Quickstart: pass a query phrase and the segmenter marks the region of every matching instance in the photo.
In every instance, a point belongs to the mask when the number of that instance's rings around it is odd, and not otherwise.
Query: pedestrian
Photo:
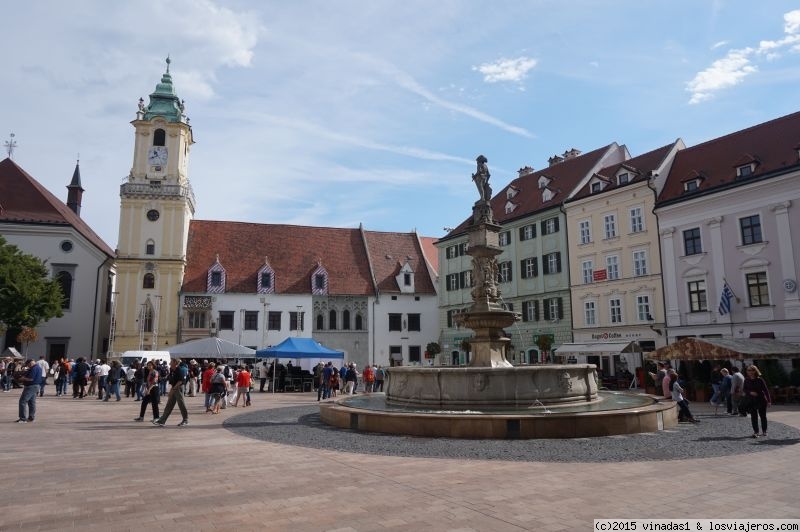
[[[43,397],[44,393],[45,386],[47,385],[47,381],[51,369],[50,365],[47,361],[43,355],[42,355],[36,363],[42,370],[42,381],[39,393],[39,397]]]
[[[24,375],[18,378],[23,385],[23,390],[19,400],[19,414],[17,423],[26,423],[35,421],[36,409],[36,399],[43,381],[42,368],[32,360],[26,361],[26,370]]]
[[[104,393],[107,393],[108,378],[111,367],[106,363],[98,359],[95,370],[95,380],[93,384],[96,382],[97,388],[97,399],[101,401],[104,397]]]
[[[713,392],[710,401],[712,405],[716,406],[720,406],[720,390],[723,378],[719,364],[715,364],[713,367],[710,380],[712,387]]]
[[[120,392],[120,383],[125,374],[119,361],[113,360],[106,378],[106,396],[104,400],[105,402],[109,401],[112,393],[114,393],[118,403],[121,399]]]
[[[365,392],[363,393],[369,394],[373,391],[374,378],[374,374],[373,369],[368,363],[364,369],[362,375],[362,379],[364,383]]]
[[[85,361],[83,357],[79,357],[74,365],[71,375],[73,390],[73,399],[83,399],[86,394],[87,379],[89,375],[90,367]]]
[[[340,387],[339,369],[332,365],[332,371],[330,383],[330,396],[336,397]]]
[[[722,379],[719,390],[719,395],[717,403],[715,406],[715,414],[716,416],[718,407],[725,404],[727,413],[730,414],[730,409],[729,405],[731,404],[730,397],[732,385],[732,378],[729,372],[726,368],[722,368],[720,372]]]
[[[346,378],[346,384],[345,393],[353,396],[356,392],[355,391],[358,375],[355,364],[351,363],[347,369]]]
[[[142,372],[145,384],[143,398],[141,404],[139,417],[135,418],[134,421],[143,421],[146,410],[148,404],[152,404],[153,422],[156,422],[159,418],[160,387],[158,385],[159,374],[153,362],[149,361]]]
[[[165,360],[160,362],[157,366],[157,370],[159,373],[159,378],[160,394],[165,395],[167,391],[167,384],[169,380],[169,375],[170,369]]]
[[[375,391],[383,392],[383,390],[385,379],[385,372],[384,368],[380,365],[376,369],[376,378]]]
[[[71,361],[65,357],[62,358],[61,367],[62,385],[61,395],[66,396],[69,392],[69,387],[71,384],[71,371],[74,361]]]
[[[5,388],[5,383],[6,379],[5,372],[7,364],[7,358],[4,358],[0,359],[0,385],[2,385],[4,391],[6,391]]]
[[[751,422],[753,430],[753,438],[759,438],[759,417],[761,422],[761,437],[767,437],[767,409],[771,404],[771,398],[768,387],[757,366],[752,365],[747,368],[747,375],[742,389],[747,400],[747,410],[751,416]]]
[[[211,380],[216,372],[215,369],[216,365],[214,362],[210,362],[202,373],[201,376],[201,382],[202,390],[205,395],[205,403],[206,413],[211,413],[212,411],[213,397],[211,389]]]
[[[220,403],[224,402],[227,392],[228,381],[224,376],[222,367],[217,367],[214,374],[211,378],[210,383],[210,390],[214,401],[212,409],[212,414],[220,414]]]
[[[138,367],[139,363],[135,360],[127,369],[125,372],[125,398],[134,398],[134,400],[136,396],[135,385],[135,381],[136,371]]]
[[[654,380],[656,390],[656,394],[661,393],[662,397],[668,397],[671,395],[669,393],[665,393],[665,388],[663,384],[664,379],[667,377],[667,371],[664,362],[659,361],[657,364],[657,372],[655,373],[649,372],[649,376]]]
[[[269,375],[269,370],[268,366],[267,361],[263,361],[261,366],[259,375],[260,381],[260,392],[264,392],[265,385],[267,382]]]
[[[167,402],[162,415],[158,418],[153,420],[153,424],[160,427],[164,426],[176,403],[178,406],[182,415],[182,421],[177,425],[180,427],[188,425],[188,412],[185,405],[184,398],[184,386],[188,379],[188,366],[179,359],[175,358],[170,360],[170,370],[168,378],[171,386],[168,396]]]
[[[669,384],[672,400],[676,402],[680,411],[679,422],[681,419],[694,423],[698,422],[692,414],[688,406],[688,402],[683,395],[684,389],[679,385],[677,373],[673,370],[668,374]]]
[[[745,380],[744,376],[737,366],[731,367],[732,386],[731,393],[729,397],[730,404],[730,408],[728,409],[732,415],[740,415],[739,404],[743,396],[743,387]],[[745,413],[741,415],[747,415]]]
[[[199,388],[198,380],[200,373],[200,368],[198,365],[196,360],[192,359],[189,365],[189,383],[188,396],[195,397]]]
[[[51,368],[53,375],[54,383],[56,387],[56,396],[58,397],[62,395],[62,392],[65,388],[66,379],[66,375],[67,371],[64,362],[65,362],[63,358],[54,362]]]
[[[237,395],[233,406],[237,407],[240,398],[242,397],[243,407],[250,406],[249,389],[251,382],[251,375],[245,365],[237,373],[236,377],[237,391]]]

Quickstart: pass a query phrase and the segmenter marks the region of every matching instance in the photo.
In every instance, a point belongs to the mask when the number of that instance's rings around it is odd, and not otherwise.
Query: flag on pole
[[[719,306],[718,310],[720,315],[724,315],[730,313],[731,309],[731,300],[733,299],[734,295],[730,287],[725,280],[722,292]]]

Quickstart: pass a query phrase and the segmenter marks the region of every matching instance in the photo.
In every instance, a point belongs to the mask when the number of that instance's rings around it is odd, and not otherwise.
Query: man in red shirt
[[[238,405],[239,399],[246,396],[243,400],[243,406],[245,407],[250,405],[250,393],[251,375],[246,366],[243,366],[239,372],[237,373],[236,380],[238,391],[234,405],[236,408]]]
[[[213,397],[211,393],[211,379],[215,372],[215,363],[211,361],[201,375],[201,388],[205,396],[205,405],[207,413],[212,412],[212,407]]]

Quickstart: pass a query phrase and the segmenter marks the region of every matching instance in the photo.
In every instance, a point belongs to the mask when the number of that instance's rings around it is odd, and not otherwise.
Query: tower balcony
[[[192,212],[195,212],[195,199],[193,191],[190,184],[182,185],[172,185],[145,183],[123,183],[120,187],[120,196],[124,198],[142,198],[165,199],[179,199],[184,198],[188,200]]]

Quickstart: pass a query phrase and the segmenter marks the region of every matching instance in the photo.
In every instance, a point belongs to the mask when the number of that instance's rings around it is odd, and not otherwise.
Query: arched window
[[[146,244],[145,254],[148,255],[154,255],[155,253],[155,244],[153,240],[149,239]]]
[[[147,289],[154,289],[155,282],[155,278],[153,273],[148,273],[144,275],[143,280],[142,288]]]
[[[357,313],[355,317],[355,330],[363,330],[363,318],[361,314]]]
[[[60,287],[62,295],[62,309],[69,309],[71,305],[72,276],[68,271],[61,271],[56,274],[56,279]]]
[[[342,329],[345,330],[350,330],[350,311],[348,310],[344,310],[342,316]]]
[[[154,131],[153,142],[153,146],[165,146],[165,141],[166,135],[164,130],[159,128]]]
[[[329,329],[332,330],[336,330],[337,328],[337,314],[335,310],[330,310],[329,315]]]
[[[151,333],[153,330],[153,309],[149,304],[145,304],[143,310],[141,318],[143,320],[142,329],[145,332]]]
[[[316,329],[319,330],[323,330],[324,328],[324,317],[321,313],[316,316]]]

